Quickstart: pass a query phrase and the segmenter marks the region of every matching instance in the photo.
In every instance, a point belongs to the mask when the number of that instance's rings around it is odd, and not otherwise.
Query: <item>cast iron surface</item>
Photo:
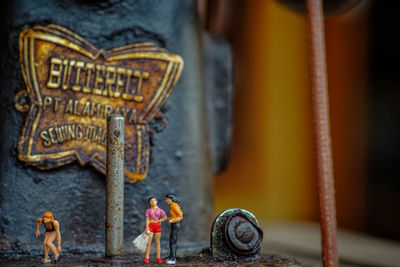
[[[147,207],[147,197],[153,195],[159,198],[160,207],[169,212],[163,198],[166,193],[173,193],[177,195],[184,213],[179,241],[181,249],[200,248],[207,244],[208,235],[212,221],[212,167],[207,118],[207,98],[210,94],[205,93],[203,55],[203,41],[197,15],[197,2],[185,0],[95,1],[47,1],[9,0],[2,3],[1,17],[0,84],[0,102],[2,113],[0,124],[0,230],[0,255],[7,256],[30,255],[43,255],[42,238],[35,238],[35,219],[48,210],[53,212],[61,227],[63,254],[88,254],[98,256],[104,255],[105,237],[105,177],[89,166],[83,167],[76,163],[51,170],[41,171],[18,160],[17,155],[18,140],[25,117],[13,105],[13,96],[25,88],[18,56],[18,37],[21,30],[38,25],[56,24],[65,27],[78,34],[97,47],[108,49],[133,43],[150,41],[183,57],[185,65],[182,75],[170,98],[162,109],[168,121],[168,128],[151,138],[150,169],[146,179],[133,185],[126,185],[124,189],[124,240],[126,253],[134,252],[130,242],[145,229],[144,213]],[[169,227],[166,222],[162,226],[162,247],[167,248]],[[156,120],[150,124],[156,130],[160,126]],[[231,63],[223,63],[219,68],[225,68]],[[225,105],[226,111],[230,113],[230,105]]]
[[[211,148],[211,154],[213,166],[213,172],[216,174],[224,169],[228,163],[230,152],[230,142],[232,134],[232,100],[233,102],[232,88],[233,72],[232,67],[233,61],[230,47],[227,41],[223,37],[203,34],[204,49],[207,49],[204,54],[206,66],[204,73],[204,79],[206,87],[207,110],[209,126],[209,136]]]
[[[270,266],[268,267],[304,266],[299,261],[294,258],[278,256],[279,255],[262,255],[259,260],[249,263],[234,261],[217,262],[212,259],[209,254],[205,253],[190,254],[183,257],[179,257],[175,266],[200,266],[205,267],[207,266],[246,267]],[[165,264],[165,258],[163,264],[156,264],[154,256],[150,258],[150,262],[147,264],[143,264],[143,255],[133,254],[120,257],[110,258],[85,258],[73,256],[65,256],[56,264],[51,264],[47,266],[70,266],[68,267],[78,266],[148,266],[146,267],[155,266],[172,266]],[[4,265],[13,267],[28,266],[45,266],[47,265],[40,264],[40,257],[27,257],[29,258],[11,259],[0,259]]]

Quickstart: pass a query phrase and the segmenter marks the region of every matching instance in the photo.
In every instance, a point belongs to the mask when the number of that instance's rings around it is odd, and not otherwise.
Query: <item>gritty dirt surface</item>
[[[4,258],[0,258],[1,261],[0,266],[13,266],[17,267],[24,266],[47,266],[51,267],[60,266],[66,266],[70,267],[75,266],[123,266],[172,266],[165,263],[166,259],[163,259],[163,264],[157,264],[154,256],[150,257],[150,261],[147,265],[143,263],[143,254],[133,254],[110,258],[96,258],[73,256],[61,256],[60,261],[55,264],[41,264],[41,257],[29,257],[16,259]],[[262,255],[258,261],[252,262],[217,262],[213,261],[209,254],[194,254],[196,255],[187,256],[177,259],[177,262],[175,266],[211,266],[215,267],[222,266],[248,267],[253,266],[304,266],[294,258],[283,257],[276,255]]]

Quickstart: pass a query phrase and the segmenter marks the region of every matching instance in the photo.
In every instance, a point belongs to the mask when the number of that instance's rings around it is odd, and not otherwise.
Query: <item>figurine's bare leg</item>
[[[54,241],[56,237],[56,233],[55,231],[53,232],[48,233],[49,238],[48,236],[47,242],[46,244],[48,248],[50,248],[53,253],[56,260],[58,259],[58,253],[55,246],[54,247],[53,241]]]
[[[156,256],[157,258],[161,258],[160,253],[160,243],[161,233],[155,233],[155,237],[156,249]]]
[[[148,238],[146,249],[145,256],[147,258],[149,258],[151,246],[152,239],[153,237],[153,233],[151,233]]]
[[[49,257],[48,252],[49,254],[49,247],[47,245],[48,240],[50,235],[50,233],[46,232],[45,231],[44,238],[44,258],[46,261]]]

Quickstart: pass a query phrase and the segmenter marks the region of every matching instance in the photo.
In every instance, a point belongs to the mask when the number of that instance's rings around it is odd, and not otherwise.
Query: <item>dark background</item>
[[[369,25],[370,30],[369,71],[369,85],[368,89],[369,101],[369,117],[368,161],[367,184],[368,182],[367,219],[368,232],[389,238],[400,240],[400,214],[399,210],[400,204],[400,170],[399,166],[400,160],[400,107],[399,103],[400,97],[400,38],[399,31],[400,27],[399,6],[397,2],[390,3],[382,1],[371,1]]]

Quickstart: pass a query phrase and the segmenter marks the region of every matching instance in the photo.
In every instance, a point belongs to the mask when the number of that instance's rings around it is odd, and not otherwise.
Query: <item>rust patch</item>
[[[102,173],[106,173],[106,162],[107,118],[114,114],[121,114],[125,120],[125,139],[126,149],[124,159],[125,163],[124,176],[132,182],[143,179],[147,176],[149,161],[149,152],[148,123],[160,112],[160,108],[169,97],[183,69],[183,59],[178,55],[172,54],[152,43],[138,43],[108,50],[98,49],[76,34],[63,27],[55,25],[37,26],[22,31],[19,38],[20,63],[30,105],[19,142],[19,159],[40,169],[50,169],[68,164],[76,160],[82,165],[90,164]],[[27,105],[20,100],[20,92],[15,101],[17,108],[22,112],[28,111]]]

